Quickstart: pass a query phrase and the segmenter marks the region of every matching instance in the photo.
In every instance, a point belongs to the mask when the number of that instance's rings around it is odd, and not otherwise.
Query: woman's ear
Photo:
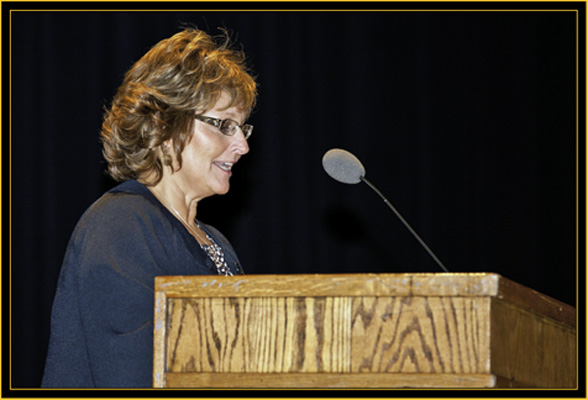
[[[166,166],[171,167],[173,163],[173,159],[171,155],[171,147],[168,140],[167,142],[162,143],[160,147],[161,147],[162,161],[163,165]]]

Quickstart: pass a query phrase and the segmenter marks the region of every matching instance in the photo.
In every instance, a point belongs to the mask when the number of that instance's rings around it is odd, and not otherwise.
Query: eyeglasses
[[[238,122],[231,119],[227,119],[221,120],[216,118],[200,115],[196,115],[195,118],[207,124],[214,126],[220,130],[224,135],[229,136],[233,136],[237,133],[237,128],[240,128],[244,135],[246,140],[251,136],[253,130],[253,126],[248,124],[239,125]]]

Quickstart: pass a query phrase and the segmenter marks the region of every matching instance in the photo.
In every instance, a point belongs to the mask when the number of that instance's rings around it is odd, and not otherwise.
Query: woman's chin
[[[224,195],[228,193],[230,189],[230,185],[226,184],[228,185],[220,187],[215,191],[215,194],[220,195]]]

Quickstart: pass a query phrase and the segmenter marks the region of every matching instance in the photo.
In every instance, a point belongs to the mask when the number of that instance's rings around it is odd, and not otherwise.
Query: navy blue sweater
[[[154,277],[164,275],[193,275],[218,274],[214,264],[180,222],[139,182],[130,180],[109,191],[92,205],[80,219],[71,237],[60,274],[52,311],[49,349],[42,383],[42,387],[152,387]],[[237,256],[226,238],[211,226],[203,226],[224,250],[227,264],[236,275]]]

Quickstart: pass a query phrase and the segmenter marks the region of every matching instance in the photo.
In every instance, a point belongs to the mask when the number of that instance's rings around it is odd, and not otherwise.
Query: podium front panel
[[[496,274],[326,274],[322,275],[277,275],[222,277],[214,276],[158,277],[156,281],[154,363],[154,387],[293,387],[340,388],[541,386],[568,387],[575,385],[575,327],[570,324],[573,308],[555,301],[556,307],[531,302],[526,288],[508,281]],[[543,356],[539,361],[537,354],[544,354],[548,343],[552,352],[560,359],[554,362]]]

